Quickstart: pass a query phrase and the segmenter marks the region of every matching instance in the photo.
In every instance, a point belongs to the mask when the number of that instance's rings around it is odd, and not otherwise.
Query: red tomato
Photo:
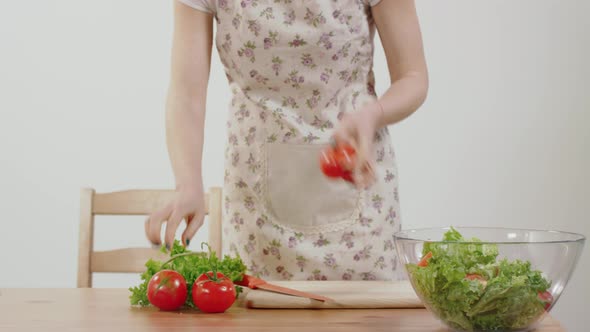
[[[540,300],[545,303],[545,310],[548,310],[549,308],[552,304],[554,300],[553,296],[552,295],[549,291],[544,291],[546,292],[539,292],[538,295],[539,300]]]
[[[470,280],[476,280],[485,287],[486,285],[487,287],[487,280],[482,276],[478,274],[467,274],[465,277],[465,279]]]
[[[213,272],[209,272],[206,274],[202,274],[195,282],[192,289],[192,296],[194,304],[202,311],[208,313],[220,313],[224,312],[233,305],[236,297],[236,292],[232,281],[219,272],[217,274],[217,278],[213,278]]]
[[[342,175],[342,171],[339,165],[336,161],[335,154],[335,149],[330,148],[322,151],[320,158],[320,165],[323,173],[328,177],[333,178],[337,178]]]
[[[336,161],[342,170],[347,170],[349,171],[354,169],[355,159],[356,153],[354,149],[351,145],[343,144],[336,147],[336,151],[335,155]]]
[[[352,176],[352,172],[347,172],[349,171],[345,172],[344,172],[342,176],[340,177],[346,181],[354,184],[354,180]]]
[[[355,151],[353,147],[347,144],[341,144],[334,147],[327,148],[320,154],[320,164],[322,171],[327,177],[334,178],[341,178],[349,182],[354,183],[351,172],[354,168],[355,158]]]
[[[417,266],[422,267],[426,267],[428,264],[428,260],[433,256],[432,252],[429,252],[425,255],[424,255],[417,265]]]
[[[478,274],[467,274],[465,277],[465,279],[472,280],[478,280],[485,281],[485,278]]]
[[[181,307],[185,303],[187,296],[187,285],[183,276],[176,271],[168,270],[163,270],[156,273],[149,281],[147,291],[148,299],[151,304],[163,310],[175,310]]]

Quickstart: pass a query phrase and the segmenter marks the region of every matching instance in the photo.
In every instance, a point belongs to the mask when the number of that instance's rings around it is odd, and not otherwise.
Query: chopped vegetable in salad
[[[427,242],[423,249],[423,257],[418,264],[408,264],[407,268],[412,282],[417,292],[436,315],[454,328],[470,331],[477,330],[508,330],[524,328],[541,316],[549,307],[553,300],[548,290],[550,283],[539,270],[532,270],[530,262],[521,260],[509,261],[505,259],[498,260],[498,248],[495,244],[473,243],[482,241],[475,238],[465,239],[458,231],[452,228],[444,234],[443,242]]]

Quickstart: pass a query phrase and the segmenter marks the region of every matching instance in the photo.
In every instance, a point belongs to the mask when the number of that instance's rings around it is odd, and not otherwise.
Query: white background
[[[399,162],[404,227],[477,225],[559,229],[590,234],[589,206],[590,186],[590,99],[588,90],[590,73],[589,1],[522,0],[518,1],[422,0],[418,4],[430,70],[431,88],[427,102],[412,118],[391,128]],[[72,0],[1,1],[0,6],[0,230],[0,287],[74,287],[76,275],[79,187],[90,186],[102,191],[136,188],[167,188],[174,185],[164,142],[164,101],[167,85],[172,16],[170,1],[110,0],[94,1]],[[215,52],[211,78],[203,169],[206,186],[222,184],[222,160],[228,92],[225,78]],[[587,249],[578,268],[554,312],[571,330],[581,331],[590,324],[588,307],[590,268]],[[142,218],[100,218],[97,225],[96,249],[145,245]],[[136,282],[137,276],[99,276],[95,278],[98,287],[127,287]],[[378,47],[375,61],[379,92],[384,90],[388,81],[383,53]],[[205,240],[205,228],[192,243]]]

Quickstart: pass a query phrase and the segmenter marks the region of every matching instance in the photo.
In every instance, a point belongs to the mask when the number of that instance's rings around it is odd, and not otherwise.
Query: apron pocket
[[[265,195],[264,204],[268,214],[276,224],[294,231],[309,233],[318,233],[342,230],[356,222],[360,211],[360,191],[346,182],[325,177],[321,171],[319,164],[319,153],[328,145],[312,144],[289,144],[267,143],[266,148]]]

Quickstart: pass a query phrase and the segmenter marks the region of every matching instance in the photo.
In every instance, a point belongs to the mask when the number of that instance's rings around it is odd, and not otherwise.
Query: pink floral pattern
[[[289,237],[288,242],[288,247],[290,248],[294,248],[296,247],[298,243],[302,242],[303,234],[304,233],[298,232],[297,232],[293,234],[295,235]]]
[[[373,247],[372,245],[366,245],[365,247],[354,255],[353,259],[356,261],[366,260],[370,258]]]
[[[350,216],[350,224],[343,228],[318,231],[303,231],[291,229],[264,207],[266,200],[267,144],[326,144],[343,114],[360,110],[364,104],[375,98],[372,64],[374,25],[367,0],[307,0],[303,1],[283,0],[199,0],[210,2],[217,20],[216,43],[232,92],[227,128],[225,184],[224,191],[223,251],[240,255],[252,275],[272,280],[388,280],[401,278],[403,273],[396,256],[392,234],[400,229],[398,185],[394,154],[387,129],[380,130],[375,137],[376,170],[379,177],[376,184],[360,194],[359,213]]]
[[[277,240],[275,239],[270,242],[267,247],[263,249],[263,254],[266,255],[270,255],[276,257],[277,261],[281,259],[281,256],[279,248],[281,247],[281,243]]]
[[[307,280],[314,281],[324,280],[328,280],[327,276],[321,273],[323,272],[319,269],[315,269],[311,272],[313,273],[307,278]]]
[[[274,11],[273,7],[267,7],[260,13],[260,17],[263,17],[267,19],[268,20],[274,19]]]
[[[301,47],[307,45],[307,42],[303,39],[301,38],[299,34],[297,34],[295,38],[293,40],[288,43],[290,47],[297,48],[297,47]]]
[[[324,265],[329,268],[332,269],[336,269],[338,265],[337,266],[336,259],[333,253],[329,253],[324,256]]]
[[[331,243],[330,242],[327,238],[325,238],[323,234],[319,234],[319,238],[312,244],[316,247],[322,247],[327,245]]]
[[[353,275],[355,274],[355,270],[353,269],[346,269],[346,270],[342,275],[341,279],[344,280],[352,280]]]
[[[393,181],[395,177],[395,176],[391,170],[386,170],[386,174],[384,180],[384,181],[388,183]]]
[[[255,240],[255,236],[254,234],[250,234],[248,238],[248,240],[247,244],[244,245],[244,251],[249,254],[253,253],[255,250],[256,241]]]
[[[282,279],[287,280],[291,280],[293,276],[293,274],[288,271],[283,265],[279,265],[281,266],[277,266],[275,270],[280,275]]]
[[[283,22],[285,26],[288,26],[292,25],[296,18],[295,15],[295,10],[291,9],[283,14],[284,16],[284,20]]]
[[[255,62],[256,60],[254,53],[255,48],[256,50],[256,46],[253,41],[249,41],[245,43],[244,42],[244,46],[238,50],[238,54],[240,57],[244,56],[242,57],[248,58],[250,62]]]
[[[309,261],[305,257],[300,255],[296,255],[296,265],[300,268],[300,272],[304,272],[305,269],[307,265],[307,261]]]
[[[235,212],[233,216],[230,220],[230,223],[235,227],[233,228],[237,231],[240,231],[241,226],[245,225],[244,224],[244,219],[241,217],[239,212]]]
[[[306,8],[306,13],[304,19],[307,23],[308,24],[317,27],[322,24],[326,24],[326,20],[322,13],[317,14],[313,12],[308,8]]]
[[[332,37],[334,37],[334,32],[325,32],[327,33],[322,33],[317,43],[317,45],[319,45],[326,49],[326,50],[330,50],[332,47],[333,46],[332,41]]]

